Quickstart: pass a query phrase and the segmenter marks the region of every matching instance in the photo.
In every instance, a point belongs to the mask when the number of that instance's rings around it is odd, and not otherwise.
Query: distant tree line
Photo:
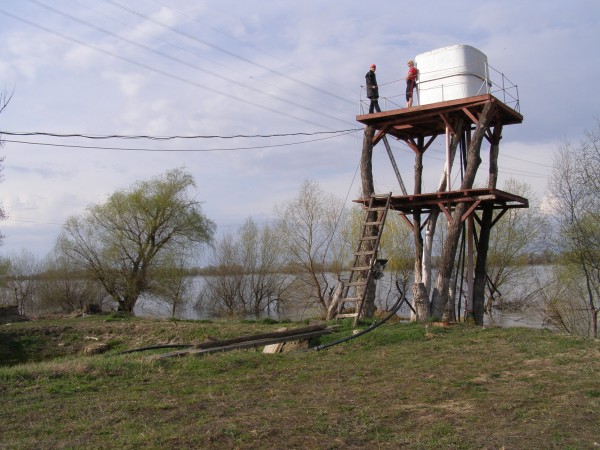
[[[350,266],[364,218],[360,207],[346,208],[340,199],[326,193],[312,180],[305,181],[294,198],[277,207],[277,218],[273,222],[259,225],[251,217],[235,232],[214,239],[214,224],[202,214],[199,203],[190,199],[189,189],[194,186],[191,176],[180,170],[174,170],[149,181],[135,183],[131,188],[114,193],[104,204],[90,206],[84,215],[68,218],[51,255],[38,262],[30,252],[12,255],[4,261],[5,302],[17,303],[24,314],[39,310],[85,311],[92,305],[115,308],[131,315],[140,297],[150,295],[162,302],[173,316],[187,303],[199,304],[212,315],[261,317],[266,311],[276,311],[285,306],[308,308],[326,313],[338,282],[345,277]],[[385,310],[409,290],[414,268],[412,235],[399,216],[391,214],[384,230],[380,254],[389,261],[386,267],[386,291],[380,291],[377,308]],[[499,234],[496,240],[504,242],[491,259],[491,271],[507,271],[508,262],[499,258],[514,239]],[[523,262],[534,248],[524,241],[513,242],[512,256],[520,252]],[[496,287],[509,287],[515,277],[498,275],[494,277]],[[193,276],[202,276],[203,287],[200,291],[192,285]],[[511,218],[510,226],[513,232],[519,230],[519,219]],[[208,263],[204,269],[195,266],[201,254]],[[516,264],[511,273],[522,275],[524,265]]]

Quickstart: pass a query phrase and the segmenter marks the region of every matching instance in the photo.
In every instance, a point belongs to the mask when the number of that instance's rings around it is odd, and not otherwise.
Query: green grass
[[[0,326],[1,359],[0,374],[0,448],[393,448],[425,449],[538,448],[594,448],[600,437],[600,396],[598,386],[600,371],[600,349],[598,342],[527,329],[485,329],[467,326],[439,328],[413,324],[388,324],[358,338],[323,351],[270,355],[253,350],[153,361],[148,352],[119,355],[120,350],[165,342],[200,342],[208,337],[225,338],[276,330],[281,323],[158,321],[124,318],[91,317],[83,319],[44,321]],[[108,354],[82,357],[81,352],[92,336],[111,345]],[[350,325],[343,322],[341,332],[322,340],[330,342],[350,334]]]

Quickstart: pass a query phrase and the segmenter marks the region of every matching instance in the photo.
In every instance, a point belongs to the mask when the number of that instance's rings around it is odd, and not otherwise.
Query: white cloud
[[[51,3],[55,8],[187,63],[183,65],[25,2],[8,0],[11,13],[84,42],[84,47],[0,14],[0,85],[16,86],[15,97],[0,119],[0,127],[6,131],[48,131],[112,134],[187,135],[193,134],[218,135],[290,133],[361,127],[354,119],[359,110],[360,86],[371,62],[376,62],[383,96],[402,96],[406,59],[435,48],[460,43],[474,45],[488,55],[489,62],[519,85],[524,124],[506,127],[500,153],[500,177],[514,177],[530,182],[539,198],[543,198],[552,154],[561,140],[576,138],[600,114],[591,90],[600,72],[595,46],[600,39],[599,4],[590,1],[546,2],[542,8],[533,2],[494,1],[449,3],[438,1],[412,4],[409,18],[404,3],[388,0],[379,2],[371,9],[358,1],[300,2],[219,1],[207,2],[130,0],[126,6],[168,26],[162,27],[114,6],[93,4],[103,15],[66,0]],[[310,177],[341,198],[358,192],[352,182],[359,161],[362,135],[353,136],[286,147],[225,152],[145,152],[59,148],[7,143],[1,153],[6,155],[5,181],[0,186],[1,200],[10,214],[59,223],[68,215],[82,213],[88,203],[102,201],[112,192],[175,167],[186,167],[196,177],[199,198],[205,201],[205,210],[222,228],[242,223],[247,216],[271,218],[276,204],[295,195],[302,181]],[[211,149],[287,143],[308,139],[300,136],[287,138],[179,141],[174,142],[61,140],[74,145],[190,149]],[[44,250],[56,237],[57,225],[14,222],[0,224],[0,231],[11,229],[2,252],[25,242]],[[378,190],[400,190],[383,148],[377,147],[374,162],[375,180]],[[426,155],[426,188],[437,186],[443,159],[434,147]],[[399,144],[393,144],[407,189],[411,189],[414,154]],[[168,29],[172,26],[198,39],[189,39]],[[119,58],[91,49],[100,46]]]
[[[68,50],[65,54],[64,59],[66,63],[75,67],[82,68],[86,67],[93,63],[97,57],[97,53],[94,49],[87,47],[77,46]]]
[[[136,73],[128,72],[130,73],[112,71],[108,71],[103,74],[108,80],[115,81],[119,87],[121,93],[128,97],[135,97],[146,84],[146,78],[140,73]]]

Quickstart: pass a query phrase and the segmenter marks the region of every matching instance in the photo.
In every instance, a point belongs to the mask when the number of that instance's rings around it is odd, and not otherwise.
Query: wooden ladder
[[[343,288],[341,298],[339,303],[340,307],[336,318],[342,318],[353,317],[355,327],[358,322],[364,303],[367,291],[367,286],[373,275],[373,270],[376,263],[377,255],[386,218],[389,209],[392,193],[382,196],[371,195],[369,205],[367,208],[361,236],[358,243],[358,248],[354,255],[354,261],[348,281]],[[349,312],[341,313],[346,303],[355,304],[354,312]],[[374,206],[377,200],[385,199],[385,206]],[[376,227],[378,233],[373,233],[372,227]]]

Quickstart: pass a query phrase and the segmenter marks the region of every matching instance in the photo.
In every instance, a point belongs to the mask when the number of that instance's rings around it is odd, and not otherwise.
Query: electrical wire
[[[322,128],[326,128],[323,124],[300,118],[282,111],[271,108],[233,95],[213,88],[208,87],[199,83],[154,67],[144,63],[138,62],[110,51],[84,42],[80,40],[38,24],[4,10],[0,9],[0,13],[13,19],[61,38],[104,54],[150,71],[204,90],[221,95],[227,98],[259,108],[288,118]]]
[[[334,136],[330,136],[302,141],[289,143],[254,146],[227,148],[193,149],[161,149],[139,148],[114,147],[102,146],[92,146],[65,144],[48,143],[3,139],[2,142],[53,147],[105,150],[128,151],[159,152],[205,152],[228,151],[234,151],[258,149],[275,148],[297,145],[325,140],[347,135],[353,133],[354,131],[343,133]]]
[[[319,78],[323,80],[349,92],[353,92],[353,90],[338,84],[332,83],[331,80],[310,72],[304,68],[293,63],[286,61],[279,57],[235,37],[219,29],[199,20],[180,10],[175,8],[171,5],[159,0],[152,0],[156,3],[187,18],[200,25],[210,29],[231,39],[241,44],[279,61],[287,65],[304,71],[315,77]]]
[[[355,128],[351,129],[326,131],[265,134],[245,135],[241,134],[237,135],[182,135],[162,136],[140,135],[122,135],[114,134],[110,135],[92,134],[68,133],[32,132],[12,132],[0,130],[0,135],[19,136],[41,136],[67,138],[106,139],[125,139],[129,140],[142,139],[161,141],[180,139],[225,139],[248,138],[267,138],[297,136],[312,136],[326,134],[339,134],[349,132],[353,132],[362,130],[362,128]]]
[[[36,0],[26,0],[32,3],[81,24],[89,27],[99,32],[110,36],[151,53],[153,53],[171,61],[173,61],[193,69],[212,76],[220,80],[225,80],[256,93],[284,102],[317,115],[320,115],[339,122],[348,123],[345,119],[341,119],[302,105],[296,102],[261,90],[216,73],[199,66],[134,41],[121,36],[64,12]],[[172,28],[150,19],[148,20],[170,29]],[[215,92],[219,92],[214,89],[207,87],[203,88]],[[127,10],[129,8],[123,7]]]
[[[139,33],[143,34],[154,40],[156,40],[170,47],[189,54],[196,58],[200,58],[209,62],[211,66],[217,66],[222,67],[229,71],[242,75],[251,79],[256,79],[254,77],[236,69],[227,66],[207,57],[202,54],[174,44],[142,30],[138,30]],[[129,29],[130,25],[109,15],[83,4],[76,0],[70,0],[72,3],[89,10],[99,15],[126,27]],[[316,105],[338,111],[339,112],[345,112],[337,108],[333,108],[331,104],[322,103],[317,100],[313,100],[312,103]],[[281,88],[277,88],[282,92],[289,94],[295,97],[297,93],[288,91]],[[214,76],[218,76],[219,78],[223,78],[222,76],[210,72]],[[89,25],[89,22],[83,22]]]
[[[353,105],[354,103],[343,97],[338,96],[330,92],[311,85],[302,81],[282,73],[237,54],[203,40],[170,26],[151,18],[146,15],[112,0],[104,0],[104,1],[124,10],[145,20],[162,27],[187,38],[207,46],[225,54],[265,70],[314,90],[333,97],[339,100]]]
[[[65,223],[54,222],[50,221],[46,221],[40,220],[36,218],[31,218],[17,217],[9,216],[7,219],[8,222],[29,223],[35,224],[52,225],[59,225],[61,226]]]

